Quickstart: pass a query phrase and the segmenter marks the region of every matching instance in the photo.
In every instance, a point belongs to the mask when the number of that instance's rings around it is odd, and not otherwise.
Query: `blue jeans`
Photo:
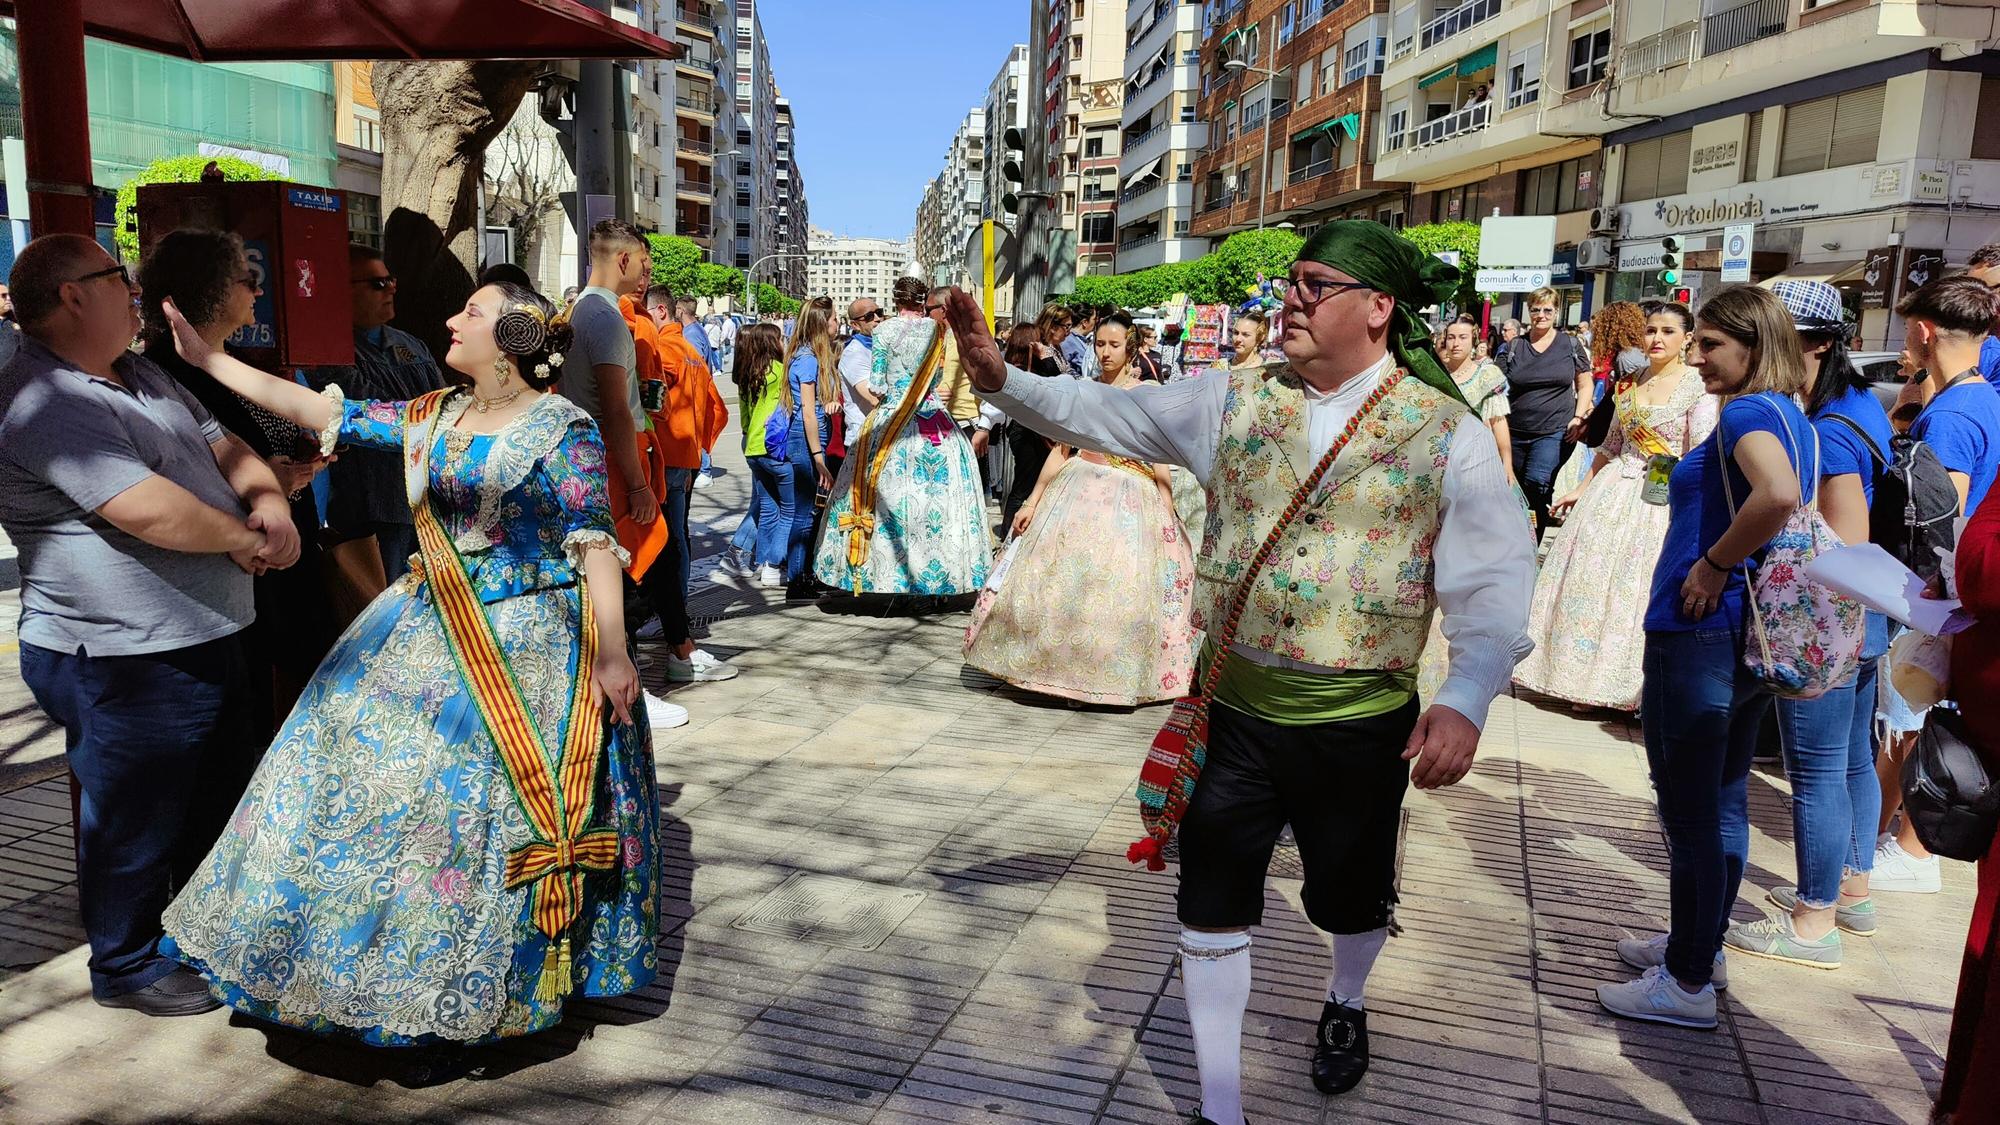
[[[1518,482],[1534,513],[1538,535],[1546,529],[1549,521],[1548,512],[1554,480],[1573,450],[1573,444],[1564,440],[1562,432],[1540,436],[1513,435],[1511,443],[1512,462]]]
[[[702,476],[714,476],[712,459],[708,451],[704,450],[701,455],[699,471]]]
[[[252,729],[251,689],[239,634],[180,649],[143,655],[95,657],[20,644],[21,675],[41,708],[65,730],[67,760],[80,788],[77,865],[80,911],[91,949],[89,967],[94,995],[104,999],[144,989],[179,967],[160,953],[161,917],[173,889],[188,882],[226,825],[259,760],[264,743]]]
[[[1777,700],[1779,726],[1787,774],[1793,786],[1793,814],[1800,903],[1810,909],[1835,906],[1841,882],[1846,873],[1871,870],[1882,794],[1875,769],[1874,718],[1877,660],[1864,659],[1855,678],[1813,700]]]
[[[1745,868],[1748,846],[1747,780],[1760,726],[1772,698],[1742,663],[1743,633],[1726,627],[1680,632],[1647,632],[1644,649],[1641,718],[1650,770],[1669,846],[1670,922],[1665,967],[1681,982],[1700,985],[1710,979]]]
[[[788,459],[792,468],[792,503],[784,571],[785,579],[790,582],[810,573],[808,558],[817,511],[816,499],[818,480],[810,449],[802,429],[795,426],[788,444]]]
[[[741,555],[753,555],[758,533],[757,513],[766,491],[764,481],[755,472],[752,466],[752,490],[744,517],[732,537],[730,547]],[[756,458],[747,458],[754,463]]]
[[[753,498],[756,526],[752,565],[782,568],[786,563],[793,513],[793,465],[788,458],[763,455],[749,458],[750,468],[760,488]]]

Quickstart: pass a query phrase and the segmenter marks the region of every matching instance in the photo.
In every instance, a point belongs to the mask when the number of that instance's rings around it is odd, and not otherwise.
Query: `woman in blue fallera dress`
[[[653,766],[635,670],[625,648],[618,548],[605,492],[605,451],[595,423],[568,400],[544,391],[558,376],[567,329],[549,302],[528,290],[499,284],[480,289],[456,319],[447,363],[470,383],[411,403],[346,401],[336,385],[319,395],[212,353],[172,314],[182,355],[249,400],[318,432],[327,451],[340,444],[401,450],[423,549],[421,564],[387,590],[348,628],[287,719],[222,838],[164,916],[171,952],[206,975],[223,1001],[256,1018],[386,1046],[470,1044],[542,1030],[560,1021],[566,997],[619,995],[647,986],[655,977],[659,862]]]

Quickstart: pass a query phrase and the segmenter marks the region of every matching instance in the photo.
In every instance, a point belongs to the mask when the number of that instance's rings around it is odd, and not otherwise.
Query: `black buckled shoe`
[[[1187,1125],[1216,1125],[1216,1123],[1202,1114],[1198,1109],[1194,1115],[1188,1120]],[[1245,1114],[1244,1119],[1244,1125],[1250,1125],[1250,1119]]]
[[[144,987],[130,992],[108,997],[94,997],[96,1003],[105,1007],[131,1009],[154,1017],[172,1017],[196,1015],[216,1010],[224,1005],[209,992],[205,979],[191,969],[180,968]]]
[[[1357,1085],[1368,1069],[1370,1056],[1365,1011],[1329,1001],[1325,1005],[1318,1029],[1312,1061],[1312,1079],[1317,1089],[1328,1095],[1343,1094]]]

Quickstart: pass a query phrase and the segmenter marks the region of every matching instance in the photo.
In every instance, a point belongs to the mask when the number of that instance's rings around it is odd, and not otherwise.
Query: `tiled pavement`
[[[703,596],[713,650],[745,668],[739,680],[676,691],[695,719],[657,741],[669,860],[662,978],[631,998],[579,1004],[561,1029],[486,1052],[484,1076],[424,1087],[378,1053],[268,1033],[219,1014],[158,1021],[90,1004],[73,908],[68,798],[6,659],[0,792],[0,1121],[266,1121],[639,1122],[1169,1122],[1197,1095],[1187,1021],[1174,964],[1172,877],[1131,870],[1122,854],[1137,825],[1129,793],[1140,755],[1164,713],[1077,711],[1008,692],[958,663],[962,615],[882,617],[792,606],[715,590]],[[1664,914],[1664,852],[1631,728],[1503,698],[1488,725],[1477,771],[1456,789],[1410,798],[1400,924],[1369,990],[1377,1065],[1359,1091],[1328,1101],[1303,1074],[1327,962],[1326,941],[1302,920],[1296,880],[1271,880],[1245,1042],[1252,1121],[1922,1122],[1936,1081],[1971,893],[1971,869],[1948,864],[1943,896],[1884,896],[1881,937],[1848,941],[1847,966],[1830,974],[1737,957],[1722,1029],[1702,1033],[1624,1024],[1597,1012],[1591,987],[1626,975],[1609,950],[1614,937],[1658,927]],[[916,910],[873,951],[767,936],[735,923],[795,872],[824,873],[925,893]],[[1782,776],[1753,776],[1754,857],[1739,914],[1752,917],[1762,890],[1791,879],[1791,833]],[[720,520],[740,498],[741,475],[697,497],[696,517]]]

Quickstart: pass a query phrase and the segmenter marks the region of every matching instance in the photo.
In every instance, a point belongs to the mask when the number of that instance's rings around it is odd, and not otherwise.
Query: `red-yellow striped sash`
[[[533,884],[532,915],[538,929],[551,940],[550,951],[538,995],[548,999],[570,991],[568,929],[581,911],[584,871],[616,869],[620,842],[612,830],[588,831],[603,747],[602,709],[590,682],[597,641],[591,602],[581,569],[576,575],[581,611],[581,634],[565,740],[559,758],[551,759],[471,582],[465,563],[434,509],[429,493],[412,509],[424,570],[441,625],[480,715],[499,752],[509,784],[536,837],[509,854],[504,871],[507,888]],[[406,441],[415,441],[419,423],[433,416],[448,392],[439,390],[408,403],[405,419]]]

